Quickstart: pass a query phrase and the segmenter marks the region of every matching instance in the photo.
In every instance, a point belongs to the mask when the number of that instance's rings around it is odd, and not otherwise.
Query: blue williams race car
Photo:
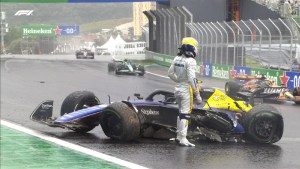
[[[69,129],[81,133],[87,132],[95,128],[96,126],[101,125],[103,131],[107,137],[123,141],[127,141],[136,140],[141,137],[165,139],[170,139],[176,137],[176,123],[179,110],[173,92],[162,90],[156,90],[144,99],[138,94],[134,94],[137,99],[131,100],[128,99],[123,101],[111,103],[109,98],[109,104],[101,104],[99,100],[91,91],[77,91],[72,93],[65,98],[61,106],[60,117],[56,118],[52,117],[53,101],[49,100],[43,101],[33,112],[30,117],[34,121],[53,127],[59,127]],[[200,93],[204,101],[202,104],[193,108],[191,116],[189,129],[187,137],[192,140],[204,140],[222,142],[233,141],[235,142],[239,141],[243,142],[246,141],[260,143],[271,144],[280,140],[283,133],[284,123],[280,112],[270,105],[261,104],[253,107],[249,104],[243,101],[235,101],[217,89],[202,87]]]

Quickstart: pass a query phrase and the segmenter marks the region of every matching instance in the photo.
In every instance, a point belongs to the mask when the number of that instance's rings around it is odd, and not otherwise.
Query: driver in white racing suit
[[[196,146],[189,142],[186,137],[188,128],[188,124],[193,104],[193,94],[195,97],[196,104],[201,104],[202,100],[200,96],[199,89],[197,85],[196,72],[196,60],[195,60],[198,44],[198,43],[194,38],[190,37],[185,37],[182,41],[182,46],[178,49],[180,50],[178,54],[174,59],[168,71],[168,75],[173,81],[177,83],[175,87],[175,94],[176,100],[179,106],[179,115],[177,119],[177,135],[175,140],[181,145],[186,146]]]

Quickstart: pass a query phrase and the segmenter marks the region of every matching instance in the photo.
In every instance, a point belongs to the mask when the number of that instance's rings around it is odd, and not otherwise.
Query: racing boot
[[[176,141],[174,142],[179,143],[179,136],[177,133],[176,138],[171,138],[168,140],[172,141]],[[178,127],[180,122],[180,119],[178,115],[177,120],[177,129]],[[178,134],[178,128],[177,131],[176,131]]]
[[[179,135],[177,134],[176,136],[176,138],[171,138],[168,140],[172,141],[176,141],[174,142],[179,143]],[[178,128],[180,121],[179,116],[177,116],[177,127],[176,134],[177,132],[178,134]]]
[[[178,128],[180,124],[180,119],[178,115],[177,120],[177,134],[178,132]],[[179,134],[178,133],[175,140],[178,144],[180,140]]]
[[[181,119],[177,125],[177,135],[176,140],[178,140],[180,145],[185,146],[194,147],[195,145],[189,142],[186,137],[187,136],[188,124],[188,120],[186,119]]]

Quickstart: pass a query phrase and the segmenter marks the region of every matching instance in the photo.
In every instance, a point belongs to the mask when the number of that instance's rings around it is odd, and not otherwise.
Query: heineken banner
[[[280,70],[264,69],[252,68],[251,71],[251,75],[256,75],[265,74],[267,79],[273,80],[275,83],[275,85],[280,85],[285,83],[287,83],[282,81],[283,74],[284,76],[284,71]]]
[[[156,63],[160,65],[166,66],[168,67],[172,64],[173,60],[176,57],[172,55],[160,54],[162,53],[156,53],[148,51],[146,51],[145,54],[146,54],[146,58],[152,60]],[[200,73],[201,65],[200,67],[200,63],[199,61],[195,61],[197,62],[197,66],[196,71],[198,73]]]
[[[223,65],[213,64],[212,67],[212,77],[224,79],[229,79],[230,76],[228,75],[231,73],[229,73],[232,67],[233,66],[227,66]]]
[[[153,61],[157,63],[158,64],[165,66],[170,66],[175,56],[168,55],[156,53],[152,53],[152,57]]]
[[[53,26],[47,25],[25,25],[27,26],[22,26],[23,37],[24,36],[53,36],[55,35],[55,31],[57,28]]]

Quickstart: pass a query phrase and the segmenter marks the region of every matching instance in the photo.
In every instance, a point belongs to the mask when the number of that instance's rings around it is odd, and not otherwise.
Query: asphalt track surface
[[[300,147],[300,107],[292,103],[272,104],[283,114],[285,125],[283,138],[278,142],[272,145],[261,145],[246,143],[222,143],[196,142],[196,147],[191,148],[178,146],[174,143],[164,140],[142,138],[137,141],[128,143],[124,143],[112,140],[105,136],[100,126],[86,134],[79,134],[66,130],[58,128],[51,128],[34,122],[29,119],[30,114],[41,101],[49,99],[54,99],[54,116],[59,116],[59,112],[62,101],[69,93],[79,90],[88,90],[94,92],[101,102],[108,102],[108,95],[111,96],[112,101],[118,101],[127,99],[129,95],[133,100],[133,93],[140,93],[143,97],[157,89],[162,89],[173,91],[174,84],[166,76],[166,68],[156,65],[151,65],[146,68],[148,72],[144,77],[134,76],[119,76],[107,73],[107,64],[110,59],[82,60],[77,60],[67,59],[63,60],[57,59],[52,60],[36,59],[1,58],[1,119],[6,120],[47,135],[56,138],[99,152],[119,158],[145,167],[158,169],[162,168],[171,169],[180,169],[184,168],[193,169],[199,168],[212,169],[229,169],[233,168],[250,169],[256,168],[267,169],[300,169],[299,157]],[[225,82],[221,80],[205,79],[202,85],[223,88]]]

